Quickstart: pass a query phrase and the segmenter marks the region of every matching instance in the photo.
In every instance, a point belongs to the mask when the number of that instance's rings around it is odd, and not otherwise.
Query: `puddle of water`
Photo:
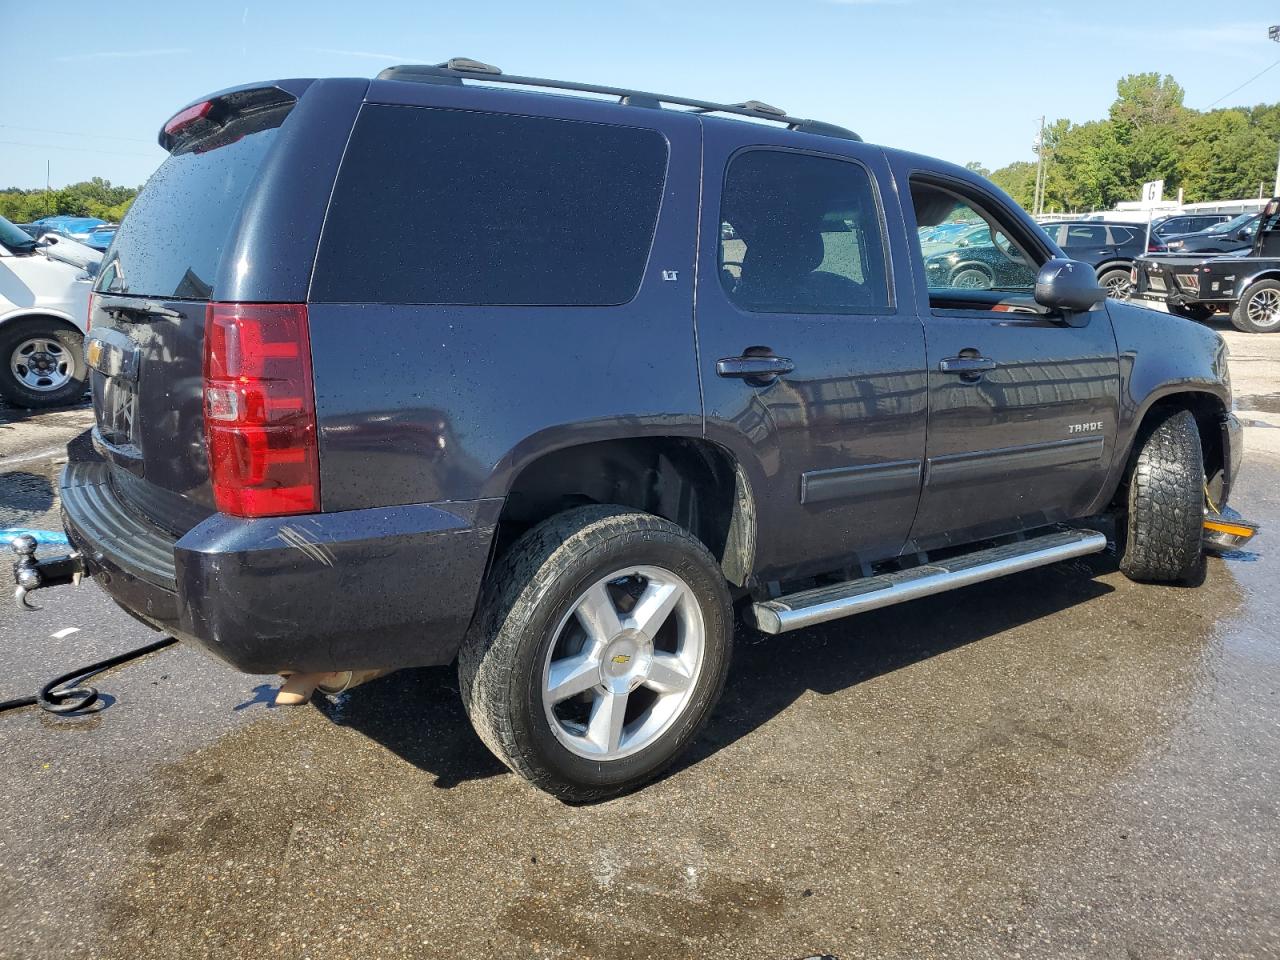
[[[1263,395],[1253,395],[1236,397],[1234,407],[1238,410],[1271,413],[1280,413],[1280,394],[1267,394]]]

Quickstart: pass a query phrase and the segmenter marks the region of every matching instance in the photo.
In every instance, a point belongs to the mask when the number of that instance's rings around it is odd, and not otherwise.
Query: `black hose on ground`
[[[68,672],[57,677],[45,684],[37,695],[0,701],[0,712],[27,706],[35,705],[50,713],[63,715],[82,712],[98,701],[99,693],[95,687],[80,684],[92,677],[113,667],[141,657],[169,646],[177,642],[175,638],[167,636],[143,646]]]

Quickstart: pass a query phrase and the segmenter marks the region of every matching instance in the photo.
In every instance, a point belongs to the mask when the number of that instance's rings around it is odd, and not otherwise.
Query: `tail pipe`
[[[23,534],[11,539],[11,546],[17,558],[13,564],[13,573],[15,584],[15,600],[20,609],[37,610],[27,599],[28,595],[35,590],[49,587],[79,584],[85,573],[83,558],[77,550],[64,555],[40,559],[35,558],[38,542],[36,537],[30,534]]]

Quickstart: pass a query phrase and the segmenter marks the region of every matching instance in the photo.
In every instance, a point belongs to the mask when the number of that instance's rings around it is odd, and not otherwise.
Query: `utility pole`
[[[1280,42],[1280,25],[1274,25],[1269,27],[1268,32],[1268,38],[1274,42]],[[1280,196],[1280,156],[1278,156],[1277,169],[1274,190],[1272,194],[1273,197]]]
[[[1044,138],[1046,117],[1042,116],[1040,122],[1040,129],[1036,144],[1038,159],[1036,184],[1033,202],[1033,216],[1040,216],[1043,212],[1044,170],[1044,156],[1045,142]],[[1278,170],[1278,178],[1280,178],[1280,170]]]
[[[45,203],[45,212],[46,216],[50,214],[50,191],[51,169],[51,160],[47,158],[46,165],[46,180]]]

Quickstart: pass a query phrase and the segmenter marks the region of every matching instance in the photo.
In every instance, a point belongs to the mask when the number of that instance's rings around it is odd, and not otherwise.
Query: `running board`
[[[1102,533],[1076,528],[1057,527],[1021,541],[987,548],[883,575],[877,575],[811,589],[752,605],[756,624],[763,633],[777,634],[884,607],[1103,550],[1108,542]]]

